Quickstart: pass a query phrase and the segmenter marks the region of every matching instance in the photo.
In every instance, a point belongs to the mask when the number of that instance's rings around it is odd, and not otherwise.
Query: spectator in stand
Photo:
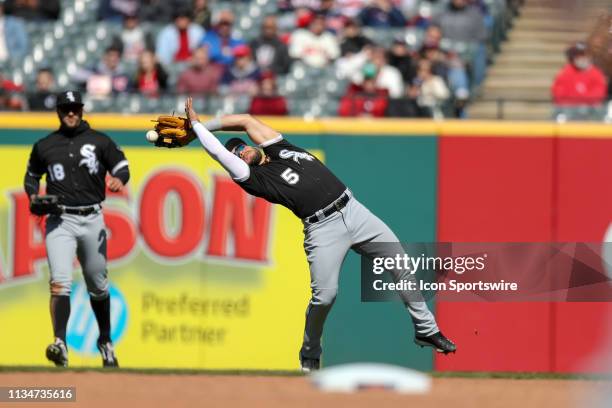
[[[409,25],[414,25],[419,26],[420,22],[429,16],[422,16],[419,10],[422,1],[418,0],[394,0],[394,4],[399,8],[406,19]]]
[[[208,0],[193,0],[193,7],[194,23],[195,23],[201,26],[206,30],[209,30],[211,27],[211,18],[212,14],[208,6]]]
[[[418,67],[417,76],[413,82],[409,94],[411,98],[416,98],[418,104],[423,111],[428,112],[427,117],[439,117],[441,114],[440,106],[450,98],[450,92],[445,84],[444,79],[432,73],[432,65],[430,61],[423,59],[419,61]]]
[[[7,14],[27,20],[32,21],[42,21],[57,20],[60,12],[60,5],[59,0],[9,0],[5,2],[6,6]]]
[[[113,45],[105,50],[105,52],[101,61],[94,67],[90,69],[80,70],[73,76],[73,80],[78,83],[84,84],[88,93],[96,97],[105,97],[113,93],[122,93],[129,90],[130,80],[121,63],[121,49]]]
[[[256,63],[262,71],[271,71],[277,74],[288,74],[291,63],[291,60],[288,53],[288,49],[285,43],[281,41],[278,35],[276,17],[272,15],[264,17],[259,37],[253,40],[250,45],[254,55]]]
[[[377,70],[376,83],[377,87],[387,90],[391,98],[397,98],[402,96],[404,87],[402,76],[398,69],[388,64],[385,49],[381,47],[378,47],[373,50],[371,59]]]
[[[416,76],[416,63],[406,43],[403,38],[395,38],[387,54],[387,58],[390,65],[396,68],[400,73],[404,83],[411,83]]]
[[[234,19],[234,14],[229,10],[222,10],[214,19],[212,30],[208,31],[202,40],[200,46],[206,46],[208,50],[210,60],[214,62],[229,66],[234,62],[234,49],[240,45],[244,45],[243,41],[232,36],[232,30]]]
[[[222,65],[210,62],[206,47],[202,47],[194,50],[191,66],[179,76],[177,87],[178,92],[184,94],[216,94],[218,90],[219,85],[224,69]]]
[[[118,23],[122,23],[125,15],[134,15],[138,12],[139,4],[139,0],[101,0],[99,5],[98,14],[98,19]]]
[[[20,61],[28,53],[28,36],[23,21],[19,18],[4,14],[4,3],[0,1],[0,66],[9,61]]]
[[[24,104],[19,94],[23,91],[23,86],[17,84],[10,80],[5,78],[0,71],[0,110],[21,110]]]
[[[287,104],[285,98],[278,94],[275,74],[270,71],[266,71],[261,76],[258,89],[258,93],[252,98],[249,110],[250,115],[286,116],[288,113]]]
[[[407,21],[400,10],[394,6],[391,0],[371,0],[371,2],[360,12],[359,17],[363,25],[378,28],[402,27],[406,26]]]
[[[290,32],[298,28],[302,28],[306,26],[305,24],[299,25],[298,21],[306,10],[310,16],[312,10],[317,10],[320,5],[320,0],[279,0],[276,2],[277,8],[278,23],[282,32]]]
[[[444,77],[446,77],[448,69],[447,67],[446,54],[441,50],[440,45],[443,37],[441,28],[439,26],[432,24],[426,29],[421,48],[419,51],[421,56],[428,59],[432,62],[432,69],[435,74]]]
[[[372,45],[372,41],[361,33],[361,28],[356,20],[348,20],[345,25],[342,35],[342,41],[340,45],[341,55],[344,57],[357,54],[362,51],[363,48],[367,46]]]
[[[277,0],[277,7],[280,12],[292,12],[300,8],[305,8],[313,10],[319,9],[321,1],[319,0]]]
[[[482,43],[486,40],[487,34],[483,17],[480,11],[477,7],[470,5],[468,0],[451,0],[449,7],[433,20],[439,22],[435,24],[441,28],[444,38],[448,38],[456,41]]]
[[[338,78],[343,79],[347,78],[353,82],[359,83],[362,79],[360,74],[363,67],[371,58],[373,44],[372,41],[361,33],[361,29],[357,21],[353,19],[347,21],[342,37],[341,50],[341,57],[336,62],[336,74]]]
[[[123,16],[123,29],[119,37],[115,40],[115,43],[120,44],[123,51],[123,59],[129,63],[134,63],[138,61],[140,56],[145,49],[153,49],[153,41],[149,34],[146,34],[140,25],[137,14]]]
[[[336,37],[332,34],[325,31],[325,19],[323,15],[314,15],[307,29],[298,29],[291,35],[289,45],[289,53],[291,57],[301,60],[309,66],[321,69],[340,56],[340,49]]]
[[[364,81],[363,69],[366,64],[373,63],[377,70],[376,78],[376,86],[387,91],[391,98],[401,98],[404,93],[404,85],[400,71],[387,63],[386,50],[382,47],[366,47],[361,52],[350,57],[346,57],[339,60],[336,66],[336,75],[340,78],[348,78],[352,82],[359,85]]]
[[[7,89],[0,88],[0,111],[16,111],[21,110],[21,104],[19,100],[13,95],[6,90]]]
[[[464,117],[464,108],[469,98],[470,94],[469,80],[465,66],[459,55],[452,50],[445,51],[440,48],[440,42],[442,38],[442,34],[440,28],[434,25],[430,25],[426,31],[422,47],[420,51],[421,56],[431,62],[433,74],[444,78],[454,96],[455,108],[455,113],[457,117]]]
[[[566,52],[568,62],[557,75],[553,83],[552,92],[554,103],[558,106],[568,107],[575,106],[599,106],[605,101],[607,92],[607,84],[606,79],[602,71],[593,64],[587,50],[586,43],[580,42],[569,48]]]
[[[475,85],[479,85],[484,79],[486,71],[487,61],[487,54],[485,42],[487,38],[487,31],[485,25],[483,16],[477,7],[468,4],[468,0],[451,0],[451,2],[446,10],[434,19],[436,25],[440,27],[444,38],[471,44],[475,49],[475,56],[471,62],[474,81]]]
[[[139,65],[134,83],[134,89],[140,93],[148,97],[157,97],[167,89],[167,74],[161,65],[157,60],[154,53],[146,49],[140,56],[139,61]]]
[[[318,14],[321,14],[325,16],[326,24],[326,28],[330,31],[336,34],[340,33],[345,24],[346,20],[346,16],[342,15],[338,9],[335,0],[321,0],[318,9],[316,10]]]
[[[258,83],[260,79],[261,74],[259,69],[252,58],[250,49],[247,45],[243,44],[234,48],[233,53],[234,61],[232,65],[226,67],[221,82],[220,93],[227,95],[256,95]]]
[[[179,8],[174,15],[174,22],[166,26],[158,35],[156,45],[156,54],[158,59],[164,66],[168,66],[173,63],[178,62],[186,62],[190,60],[193,51],[197,48],[200,41],[204,33],[202,27],[192,22],[191,17],[191,12],[185,8]]]
[[[161,23],[169,23],[174,12],[177,10],[185,7],[186,0],[140,0],[139,15],[141,21]]]
[[[376,82],[377,68],[374,64],[368,63],[363,67],[363,82],[359,85],[354,83],[350,85],[346,93],[341,99],[338,114],[343,117],[353,117],[357,116],[368,117],[384,117],[388,103],[388,95],[387,90],[377,87]]]
[[[10,93],[18,93],[23,91],[24,90],[23,86],[19,85],[7,78],[0,71],[0,89],[4,89],[6,91]]]
[[[30,111],[51,111],[55,110],[56,106],[55,83],[53,73],[49,68],[42,68],[37,72],[36,85],[36,90],[33,92],[27,95],[28,106]]]
[[[366,6],[367,0],[336,0],[336,6],[342,15],[346,16],[347,18],[352,19],[356,18],[359,14]]]
[[[428,117],[428,112],[424,112],[419,106],[417,102],[418,92],[416,92],[411,85],[406,86],[405,93],[402,98],[390,99],[385,114],[386,117]]]

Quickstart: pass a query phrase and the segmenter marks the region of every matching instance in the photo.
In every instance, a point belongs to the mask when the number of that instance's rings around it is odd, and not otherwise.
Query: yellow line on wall
[[[399,136],[414,135],[439,135],[445,137],[465,136],[472,137],[551,137],[556,135],[563,137],[612,138],[612,125],[592,123],[573,123],[559,124],[552,122],[511,122],[489,121],[453,120],[438,121],[418,119],[354,118],[341,118],[310,120],[295,118],[261,117],[260,119],[280,132],[299,134],[318,134],[325,133],[341,135],[369,136],[374,135],[395,135]],[[157,117],[157,114],[132,114],[128,115],[114,114],[86,114],[85,117],[94,128],[105,130],[136,130],[144,132],[153,127],[151,120]],[[58,119],[55,113],[0,113],[0,129],[40,129],[51,130],[58,127]]]

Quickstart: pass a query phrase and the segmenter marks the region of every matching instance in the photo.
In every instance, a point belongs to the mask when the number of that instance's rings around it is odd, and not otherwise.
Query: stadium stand
[[[523,0],[440,0],[364,1],[361,10],[343,10],[346,2],[289,0],[221,1],[217,2],[174,0],[164,2],[127,0],[111,2],[107,0],[60,0],[58,13],[38,11],[20,12],[11,9],[11,0],[0,1],[7,13],[15,21],[22,21],[28,46],[24,55],[11,56],[0,63],[4,80],[16,85],[9,92],[4,85],[3,95],[10,94],[13,101],[0,109],[28,109],[28,94],[36,91],[36,79],[40,69],[50,69],[56,89],[80,87],[87,91],[87,74],[104,63],[107,50],[113,47],[123,50],[123,57],[116,69],[131,80],[124,90],[116,84],[112,72],[110,92],[86,93],[86,107],[89,111],[135,113],[180,110],[184,96],[178,92],[179,79],[184,72],[194,68],[191,62],[192,47],[182,49],[179,37],[178,52],[183,52],[179,62],[176,55],[157,56],[162,66],[145,58],[144,65],[157,67],[144,76],[139,68],[138,47],[151,49],[164,29],[173,22],[173,14],[189,11],[191,23],[199,26],[207,39],[200,43],[209,54],[219,45],[209,40],[213,32],[220,32],[228,14],[233,15],[228,27],[235,45],[248,44],[258,47],[250,51],[255,62],[261,62],[259,81],[269,77],[270,61],[283,61],[283,68],[274,67],[275,88],[286,103],[290,115],[309,117],[338,116],[341,97],[362,84],[364,66],[374,63],[378,76],[397,70],[401,76],[400,93],[389,87],[390,102],[388,116],[409,115],[415,110],[401,108],[402,104],[417,105],[418,116],[453,117],[466,117],[465,105],[477,100],[468,112],[475,117],[498,116],[498,100],[491,103],[489,98],[507,97],[500,89],[514,88],[512,59],[516,54],[516,41],[502,45],[513,25],[525,29],[537,19],[537,8],[516,22]],[[337,60],[313,65],[311,56],[291,59],[273,54],[291,51],[293,33],[308,31],[323,15],[326,25],[325,35],[331,32],[343,55]],[[197,107],[209,114],[249,111],[254,87],[242,94],[228,93],[220,90],[195,94]],[[342,49],[346,25],[356,26],[366,40],[361,49]],[[450,96],[442,101],[426,96],[439,77],[450,90]],[[277,15],[278,31],[272,30],[276,43],[263,41],[262,24],[277,23],[265,16]],[[420,59],[430,60],[433,82],[424,69],[425,79],[420,77],[418,68]],[[563,63],[562,55],[544,63],[552,69],[558,69]],[[163,86],[149,90],[158,75],[168,74]],[[519,59],[527,69],[536,69],[530,60]],[[536,94],[530,87],[524,94],[527,99]],[[555,73],[547,71],[546,81],[552,82]],[[493,69],[487,74],[486,63],[493,63]],[[398,12],[402,13],[405,22],[399,23]],[[510,38],[521,38],[520,31]],[[436,30],[441,31],[441,38],[436,38]],[[500,50],[509,52],[496,57]],[[538,92],[537,97],[551,97]],[[379,59],[380,49],[385,55]]]
[[[586,41],[593,31],[599,16],[612,13],[612,3],[605,0],[558,1],[546,0],[529,0],[521,9],[521,15],[508,35],[508,40],[501,45],[501,53],[489,69],[487,78],[482,87],[481,97],[472,104],[469,110],[470,117],[482,119],[537,120],[547,120],[551,118],[562,121],[576,119],[599,120],[607,116],[603,105],[595,115],[592,109],[582,106],[551,107],[552,88],[554,79],[566,62],[565,54],[570,46],[579,41]],[[606,120],[612,120],[612,115],[608,115]],[[606,33],[610,26],[609,22],[606,27]],[[572,19],[568,19],[567,15],[573,15]]]

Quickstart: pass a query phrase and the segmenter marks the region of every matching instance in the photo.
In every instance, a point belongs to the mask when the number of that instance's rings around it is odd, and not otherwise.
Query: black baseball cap
[[[70,105],[74,105],[83,106],[82,98],[80,92],[76,91],[65,91],[58,94],[56,104],[57,107]]]
[[[247,143],[243,140],[239,138],[233,138],[229,140],[225,143],[225,145],[226,149],[231,152],[237,147],[241,145],[247,145]]]
[[[578,56],[579,55],[585,55],[587,52],[587,48],[588,48],[586,43],[582,41],[580,41],[575,43],[566,50],[566,55],[568,59],[572,60]]]

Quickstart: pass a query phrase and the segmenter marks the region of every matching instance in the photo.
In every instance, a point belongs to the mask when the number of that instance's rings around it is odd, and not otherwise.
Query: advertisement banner
[[[199,149],[160,150],[147,147],[126,147],[124,151],[130,163],[131,179],[123,193],[108,195],[103,211],[108,232],[108,265],[112,303],[112,335],[122,367],[163,367],[230,369],[296,369],[303,328],[303,315],[309,296],[308,266],[304,254],[301,222],[286,209],[249,196],[234,183],[220,166]],[[46,365],[45,348],[53,339],[49,311],[49,279],[42,220],[29,214],[28,201],[22,186],[30,146],[3,146],[0,150],[0,159],[7,170],[0,181],[0,324],[2,328],[0,365]],[[71,366],[100,366],[100,357],[96,349],[98,330],[80,268],[75,258],[67,340]]]

